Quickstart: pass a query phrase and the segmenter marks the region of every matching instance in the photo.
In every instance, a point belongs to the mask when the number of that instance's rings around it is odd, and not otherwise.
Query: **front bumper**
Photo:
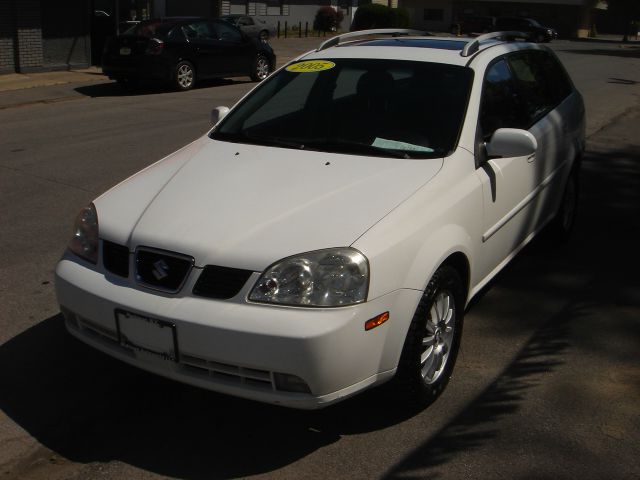
[[[239,296],[226,302],[181,294],[173,295],[150,291],[124,279],[110,278],[68,253],[56,267],[56,292],[70,333],[86,343],[112,356],[143,369],[181,382],[240,397],[297,408],[318,408],[340,400],[370,386],[387,380],[393,376],[413,312],[420,298],[420,292],[402,289],[356,306],[326,309],[281,307],[248,303],[244,300],[255,279],[251,278]],[[153,346],[154,333],[150,331],[149,342],[144,348],[135,348],[124,342],[116,320],[117,309],[174,326],[175,348],[167,355],[160,352],[171,340],[157,340],[164,345]],[[286,392],[278,384],[278,375],[294,376],[302,379],[309,389],[309,393]],[[386,311],[390,311],[390,321],[370,331],[363,330],[366,321]],[[190,292],[200,272],[194,267],[182,292]]]

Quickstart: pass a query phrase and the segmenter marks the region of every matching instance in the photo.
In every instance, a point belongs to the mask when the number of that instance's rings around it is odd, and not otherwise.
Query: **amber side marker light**
[[[369,320],[365,323],[365,331],[367,331],[377,327],[389,320],[389,312],[385,312]]]

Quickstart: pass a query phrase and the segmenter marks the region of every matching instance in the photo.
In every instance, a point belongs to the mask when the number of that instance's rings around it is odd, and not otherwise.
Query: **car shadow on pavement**
[[[491,290],[475,302],[475,311],[486,309],[489,314],[499,308],[512,324],[539,314],[543,307],[526,312],[522,304],[549,303],[562,299],[566,305],[534,331],[532,336],[495,380],[476,396],[459,414],[389,471],[384,478],[437,478],[454,458],[464,453],[467,457],[475,449],[490,450],[492,442],[502,435],[500,421],[507,416],[521,415],[522,404],[544,383],[553,378],[555,372],[563,368],[566,355],[574,349],[577,337],[582,348],[607,358],[612,365],[634,365],[634,357],[614,343],[607,344],[598,330],[613,332],[620,338],[640,339],[640,325],[636,322],[612,322],[602,314],[615,309],[640,309],[640,281],[637,274],[640,257],[637,252],[637,234],[640,230],[640,148],[627,146],[613,152],[603,144],[586,153],[582,168],[580,208],[577,224],[570,241],[559,249],[546,234],[530,244],[513,263],[493,281],[494,288],[508,291],[508,296],[501,295],[497,302]],[[527,422],[549,422],[548,418],[514,420],[525,433]],[[556,448],[550,437],[558,434],[559,430],[551,430],[546,448]],[[572,398],[558,399],[570,411]],[[522,448],[532,452],[534,446],[524,442]],[[585,388],[584,395],[589,395],[584,378],[578,384]],[[501,303],[500,307],[488,306],[492,303]],[[572,462],[581,462],[577,454]],[[593,451],[581,454],[593,456]],[[584,376],[594,373],[585,371]]]
[[[125,87],[114,81],[111,82],[99,83],[89,85],[79,86],[73,90],[83,95],[94,98],[101,97],[118,97],[139,96],[156,94],[175,93],[182,93],[173,89],[166,85],[149,83],[143,83],[139,85],[129,87]],[[218,79],[204,80],[200,81],[194,86],[193,90],[197,91],[202,89],[220,87],[232,85],[240,85],[248,83],[254,83],[249,79],[225,79]]]
[[[294,462],[320,448],[338,441],[344,432],[377,430],[398,423],[415,414],[415,410],[380,410],[379,391],[374,390],[323,411],[298,411],[221,395],[168,380],[127,365],[84,345],[66,332],[62,315],[58,314],[43,321],[0,346],[0,409],[17,424],[56,455],[77,463],[120,461],[163,475],[182,478],[242,477],[274,470]],[[12,472],[19,477],[30,472]]]

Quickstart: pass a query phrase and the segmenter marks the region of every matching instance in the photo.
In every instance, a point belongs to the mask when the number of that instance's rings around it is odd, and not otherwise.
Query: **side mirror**
[[[219,106],[215,108],[214,108],[211,113],[211,123],[212,125],[216,125],[220,120],[226,116],[230,109],[228,107],[224,106]]]
[[[494,132],[491,138],[486,144],[486,151],[489,158],[496,157],[515,157],[530,156],[534,155],[537,149],[537,142],[534,136],[529,132],[525,130],[508,128],[500,128]]]

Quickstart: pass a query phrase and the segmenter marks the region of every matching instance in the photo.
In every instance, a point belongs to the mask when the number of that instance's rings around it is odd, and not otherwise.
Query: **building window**
[[[230,13],[233,14],[237,14],[246,15],[247,13],[247,0],[231,0],[230,5]]]
[[[267,8],[266,15],[285,15],[284,8],[284,0],[266,0],[265,3]]]
[[[444,10],[442,9],[424,9],[424,20],[435,21],[442,21],[444,18]]]

